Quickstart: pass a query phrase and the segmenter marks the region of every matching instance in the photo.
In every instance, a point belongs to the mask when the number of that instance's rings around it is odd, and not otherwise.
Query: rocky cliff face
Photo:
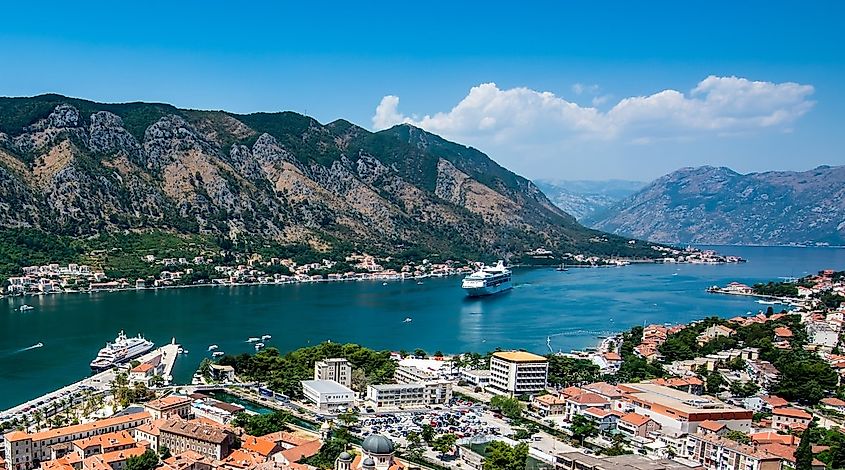
[[[405,125],[374,134],[343,120],[324,125],[295,113],[237,115],[221,112],[190,111],[159,104],[104,104],[52,95],[29,98],[0,98],[0,228],[32,227],[63,235],[90,236],[105,232],[157,230],[210,234],[231,239],[249,238],[325,246],[344,241],[362,249],[411,246],[444,253],[511,254],[539,246],[586,252],[606,253],[630,250],[622,239],[611,238],[608,246],[591,246],[596,233],[577,224],[572,217],[553,205],[534,184],[502,168],[480,152]]]
[[[637,193],[616,204],[605,213],[585,222],[598,229],[669,243],[752,244],[765,245],[802,244],[845,244],[845,167],[825,167],[803,172],[773,172],[740,174],[727,168],[703,167],[682,169],[660,178]]]

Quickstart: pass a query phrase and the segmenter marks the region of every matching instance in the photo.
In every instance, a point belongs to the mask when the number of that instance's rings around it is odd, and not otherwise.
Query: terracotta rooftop
[[[628,413],[620,419],[625,422],[633,425],[638,427],[643,425],[652,419],[651,418],[635,413]]]
[[[808,420],[812,419],[812,415],[805,411],[797,408],[789,407],[783,407],[779,408],[775,408],[773,411],[773,415],[778,416],[784,416]]]

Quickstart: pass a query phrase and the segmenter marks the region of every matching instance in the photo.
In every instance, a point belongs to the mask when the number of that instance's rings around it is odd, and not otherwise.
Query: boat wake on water
[[[43,342],[39,342],[31,346],[11,351],[4,353],[0,353],[0,357],[6,357],[32,350],[40,348],[44,346]]]

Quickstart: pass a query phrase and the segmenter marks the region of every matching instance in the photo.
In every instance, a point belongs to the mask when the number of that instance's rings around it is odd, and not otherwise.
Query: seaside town
[[[828,270],[801,279],[743,287],[735,282],[725,289],[761,298],[759,313],[731,318],[708,317],[687,324],[638,326],[602,339],[597,348],[540,355],[520,349],[450,355],[421,351],[372,351],[362,346],[325,343],[285,354],[271,348],[237,356],[218,355],[211,346],[190,384],[173,384],[171,370],[181,351],[176,341],[100,371],[78,383],[0,413],[3,436],[0,466],[3,470],[248,469],[398,470],[412,468],[502,470],[521,468],[570,470],[721,469],[766,470],[798,468],[841,468],[845,463],[845,386],[845,357],[840,349],[845,318],[845,273]]]
[[[5,295],[32,295],[137,289],[181,287],[196,285],[280,284],[335,281],[386,281],[450,276],[468,273],[481,266],[482,262],[447,260],[438,263],[426,259],[393,267],[384,266],[397,264],[390,258],[380,258],[367,254],[351,254],[340,261],[325,259],[318,262],[300,264],[292,259],[268,258],[256,253],[249,255],[233,254],[222,251],[218,253],[210,252],[192,257],[158,257],[152,254],[142,255],[139,260],[153,273],[147,277],[127,278],[110,278],[102,268],[84,264],[70,263],[66,265],[55,263],[22,267],[20,276],[11,276],[5,280],[2,291]],[[550,250],[539,248],[524,253],[524,266],[555,264],[558,258],[568,261],[570,267],[624,266],[635,262],[712,264],[744,262],[743,258],[690,247],[683,249],[654,245],[656,256],[645,260],[634,260],[622,258],[605,258],[580,254],[564,253],[558,257]]]

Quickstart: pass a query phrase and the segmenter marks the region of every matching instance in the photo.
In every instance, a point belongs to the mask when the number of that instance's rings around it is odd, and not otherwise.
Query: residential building
[[[347,359],[343,358],[331,358],[315,362],[314,369],[314,380],[332,380],[346,387],[352,387],[352,368]]]
[[[782,466],[780,457],[752,446],[741,444],[733,440],[711,434],[693,433],[688,436],[686,446],[684,450],[684,456],[701,464],[705,470],[781,470]]]
[[[820,401],[821,405],[827,408],[841,413],[845,413],[845,401],[838,398],[833,397],[829,397],[823,399]]]
[[[606,431],[616,429],[618,425],[618,421],[622,415],[621,413],[603,408],[592,407],[586,409],[581,412],[582,415],[594,421],[597,428],[601,431]]]
[[[631,437],[647,437],[649,433],[657,431],[661,429],[661,425],[651,418],[646,416],[635,413],[628,413],[619,418],[616,424],[619,431]]]
[[[772,427],[777,430],[783,431],[801,429],[805,429],[812,420],[812,415],[804,410],[792,407],[782,407],[776,408],[772,411]]]
[[[108,418],[94,422],[58,428],[32,433],[21,431],[15,431],[5,434],[4,445],[4,456],[8,470],[24,470],[34,467],[34,462],[48,461],[51,457],[51,447],[57,444],[124,430],[130,430],[150,421],[150,415],[146,411]]]
[[[178,417],[184,419],[188,419],[191,412],[191,399],[184,396],[171,395],[148,402],[144,404],[144,408],[150,415],[152,419]]]
[[[209,458],[219,460],[228,456],[235,442],[235,436],[233,432],[222,427],[209,425],[197,420],[188,421],[177,418],[170,418],[159,427],[159,445],[167,448],[174,454],[190,450]]]
[[[642,456],[632,454],[608,457],[602,457],[576,452],[568,452],[555,455],[555,470],[690,470],[689,466],[667,459],[652,459]]]
[[[630,383],[619,385],[626,393],[626,398],[629,402],[634,412],[651,418],[661,425],[664,432],[673,434],[694,433],[701,422],[708,420],[717,421],[725,424],[731,429],[748,433],[751,428],[752,411],[724,403],[713,397],[695,395],[669,387],[647,383]]]
[[[460,379],[476,387],[486,388],[489,385],[491,377],[491,372],[489,369],[475,370],[468,370],[461,370]]]
[[[551,394],[535,396],[532,402],[532,405],[541,416],[555,416],[564,414],[566,409],[566,400]]]
[[[229,365],[211,364],[209,367],[209,372],[214,379],[225,383],[235,382],[235,370],[233,366]]]
[[[500,351],[493,354],[490,364],[491,374],[489,388],[500,393],[512,396],[535,393],[545,388],[548,374],[548,363],[546,358],[535,354],[521,351]]]
[[[315,404],[320,411],[331,412],[347,408],[355,404],[356,396],[355,392],[349,388],[333,380],[307,380],[301,382],[305,398]]]
[[[732,336],[735,332],[734,330],[726,326],[722,325],[712,325],[699,334],[697,338],[697,344],[702,345],[719,337],[728,337]]]
[[[377,408],[399,408],[420,407],[447,403],[452,397],[452,383],[445,380],[436,380],[423,383],[407,383],[370,385],[367,389],[367,400]]]
[[[565,419],[571,421],[575,415],[582,414],[583,411],[589,408],[610,409],[610,402],[602,396],[591,392],[586,392],[565,398]]]

